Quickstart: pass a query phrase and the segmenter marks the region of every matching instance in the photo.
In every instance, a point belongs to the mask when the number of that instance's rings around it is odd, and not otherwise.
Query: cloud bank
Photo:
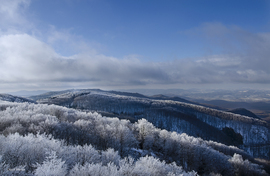
[[[49,42],[45,42],[33,35],[19,30],[20,26],[25,26],[20,22],[23,10],[29,5],[30,1],[22,0],[18,0],[0,7],[1,19],[1,32],[8,28],[6,27],[13,26],[14,32],[2,32],[0,36],[0,82],[2,89],[7,89],[12,86],[18,89],[23,88],[32,88],[37,89],[57,87],[74,86],[116,87],[129,86],[181,85],[186,84],[235,84],[242,83],[251,84],[255,83],[264,84],[270,84],[270,49],[270,33],[251,33],[235,26],[226,26],[220,23],[206,23],[196,29],[188,31],[203,36],[209,41],[224,48],[225,52],[221,55],[213,55],[197,58],[158,62],[147,62],[133,56],[127,56],[123,58],[117,58],[103,55],[96,52],[80,52],[71,56],[63,56],[56,51],[51,44],[58,40],[67,40],[66,36],[70,39],[69,34],[65,35],[54,30],[55,37],[52,35],[46,37]],[[94,50],[86,46],[85,50]],[[28,22],[24,18],[23,23]]]
[[[68,57],[61,56],[54,51],[54,49],[47,44],[27,34],[16,34],[12,35],[5,35],[0,37],[0,82],[5,83],[39,83],[46,82],[51,83],[55,82],[59,83],[68,82],[93,82],[97,85],[117,86],[128,85],[167,84],[183,84],[222,83],[265,83],[270,84],[269,60],[267,55],[268,51],[264,43],[252,50],[247,55],[219,55],[200,58],[196,60],[179,60],[159,62],[145,62],[134,57],[122,59],[107,56],[100,54],[79,54]],[[263,40],[258,35],[258,41]]]

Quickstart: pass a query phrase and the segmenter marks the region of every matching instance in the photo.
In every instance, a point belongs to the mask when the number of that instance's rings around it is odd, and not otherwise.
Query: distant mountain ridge
[[[224,108],[225,111],[228,111],[233,109],[244,108],[256,114],[256,116],[270,123],[270,102],[266,101],[262,102],[243,102],[219,100],[210,100],[196,99],[192,99],[192,100],[200,103],[206,106],[216,106]]]
[[[162,103],[162,100],[167,103],[174,102],[178,102],[184,106],[191,108],[197,108],[197,111],[199,106],[200,112],[204,106],[206,108],[205,109],[209,110],[208,114],[209,113],[211,112],[217,114],[221,114],[223,113],[228,115],[229,114],[234,112],[228,112],[212,109],[205,105],[190,101],[177,97],[169,97],[162,95],[146,96],[141,94],[135,93],[122,92],[114,91],[105,91],[98,89],[73,89],[69,90],[49,92],[40,95],[28,97],[31,99],[38,102],[43,103],[55,104],[56,103],[60,105],[62,104],[60,103],[67,103],[65,102],[68,98],[68,100],[74,100],[78,98],[79,97],[83,98],[83,97],[92,95],[100,96],[102,99],[105,95],[108,99],[111,98],[117,98],[130,97],[129,100],[131,101],[135,100],[138,101],[143,100],[156,101],[160,100]],[[260,123],[266,125],[264,126],[269,126],[263,121],[261,121],[257,119],[253,119],[254,123]],[[241,118],[246,120],[248,119],[246,118]],[[253,118],[248,118],[251,119]]]
[[[232,112],[233,113],[242,115],[251,117],[259,119],[261,119],[252,112],[244,108],[238,108],[236,109],[230,110],[227,112]]]
[[[199,103],[190,101],[176,96],[171,97],[163,95],[164,94],[157,94],[159,95],[154,95],[149,97],[149,98],[159,100],[171,100],[181,102],[193,104],[195,104],[199,105]]]
[[[24,90],[19,90],[21,91],[12,92],[8,92],[6,93],[14,96],[23,97],[27,97],[37,95],[48,92],[48,90],[36,90],[32,91]]]
[[[37,103],[33,100],[21,97],[15,96],[8,94],[0,94],[0,100],[4,101],[15,102],[20,102],[18,103],[22,102]]]

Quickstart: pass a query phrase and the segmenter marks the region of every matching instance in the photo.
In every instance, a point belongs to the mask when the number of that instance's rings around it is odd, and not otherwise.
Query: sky
[[[23,90],[57,90],[75,88],[128,89],[140,88],[155,89],[186,89],[190,88],[207,89],[215,88],[228,89],[270,89],[270,0],[264,0],[45,0],[0,0],[0,92],[7,92]]]

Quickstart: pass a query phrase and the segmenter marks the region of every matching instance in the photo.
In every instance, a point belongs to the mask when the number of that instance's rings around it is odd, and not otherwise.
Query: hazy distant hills
[[[235,109],[228,111],[233,113],[242,115],[251,117],[256,118],[260,119],[258,118],[260,117],[258,117],[252,112],[244,108],[239,108]]]
[[[226,110],[231,110],[240,108],[244,108],[250,111],[252,111],[252,113],[256,114],[257,117],[261,118],[266,121],[270,122],[270,103],[268,102],[237,102],[221,100],[212,100],[194,99],[194,101],[196,101],[207,106],[214,106],[223,107],[225,111]]]
[[[251,89],[241,90],[233,90],[211,89],[205,90],[199,89],[131,89],[125,91],[132,92],[136,92],[149,96],[160,94],[162,94],[168,96],[178,96],[186,99],[193,100],[200,100],[198,99],[207,100],[221,100],[237,102],[270,102],[270,90],[255,90]]]
[[[255,90],[251,89],[241,90],[234,90],[210,89],[206,90],[194,89],[147,89],[132,89],[126,91],[137,92],[142,93],[142,94],[150,96],[157,94],[162,94],[166,96],[173,97],[181,97],[193,102],[196,102],[212,108],[226,111],[238,108],[244,108],[255,113],[259,117],[266,121],[270,122],[270,90]]]
[[[266,102],[237,102],[221,100],[208,100],[196,99],[198,100],[193,100],[203,104],[209,104],[218,106],[230,109],[242,108],[251,109],[265,110],[269,110],[270,106],[270,103]]]

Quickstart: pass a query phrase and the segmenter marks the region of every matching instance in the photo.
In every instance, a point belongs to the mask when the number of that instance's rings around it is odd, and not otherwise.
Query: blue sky
[[[226,26],[231,26],[235,25],[251,32],[262,32],[269,29],[269,4],[265,1],[249,1],[207,0],[203,1],[185,0],[180,1],[172,0],[151,0],[147,1],[139,0],[103,1],[105,0],[57,1],[52,0],[44,1],[37,0],[32,3],[29,9],[46,29],[50,24],[61,30],[69,30],[72,34],[81,36],[88,42],[97,44],[96,48],[104,54],[116,57],[122,57],[132,54],[140,55],[149,60],[159,60],[192,57],[196,57],[211,53],[221,53],[222,49],[199,35],[187,34],[188,31],[196,30],[206,23],[220,23]],[[72,54],[60,49],[59,50],[62,54],[67,55]]]
[[[42,89],[89,88],[118,89],[124,88],[268,88],[270,81],[270,58],[270,2],[265,0],[144,0],[5,0],[0,0],[0,61],[2,61],[0,76],[1,87],[0,91],[25,89],[30,90]]]

